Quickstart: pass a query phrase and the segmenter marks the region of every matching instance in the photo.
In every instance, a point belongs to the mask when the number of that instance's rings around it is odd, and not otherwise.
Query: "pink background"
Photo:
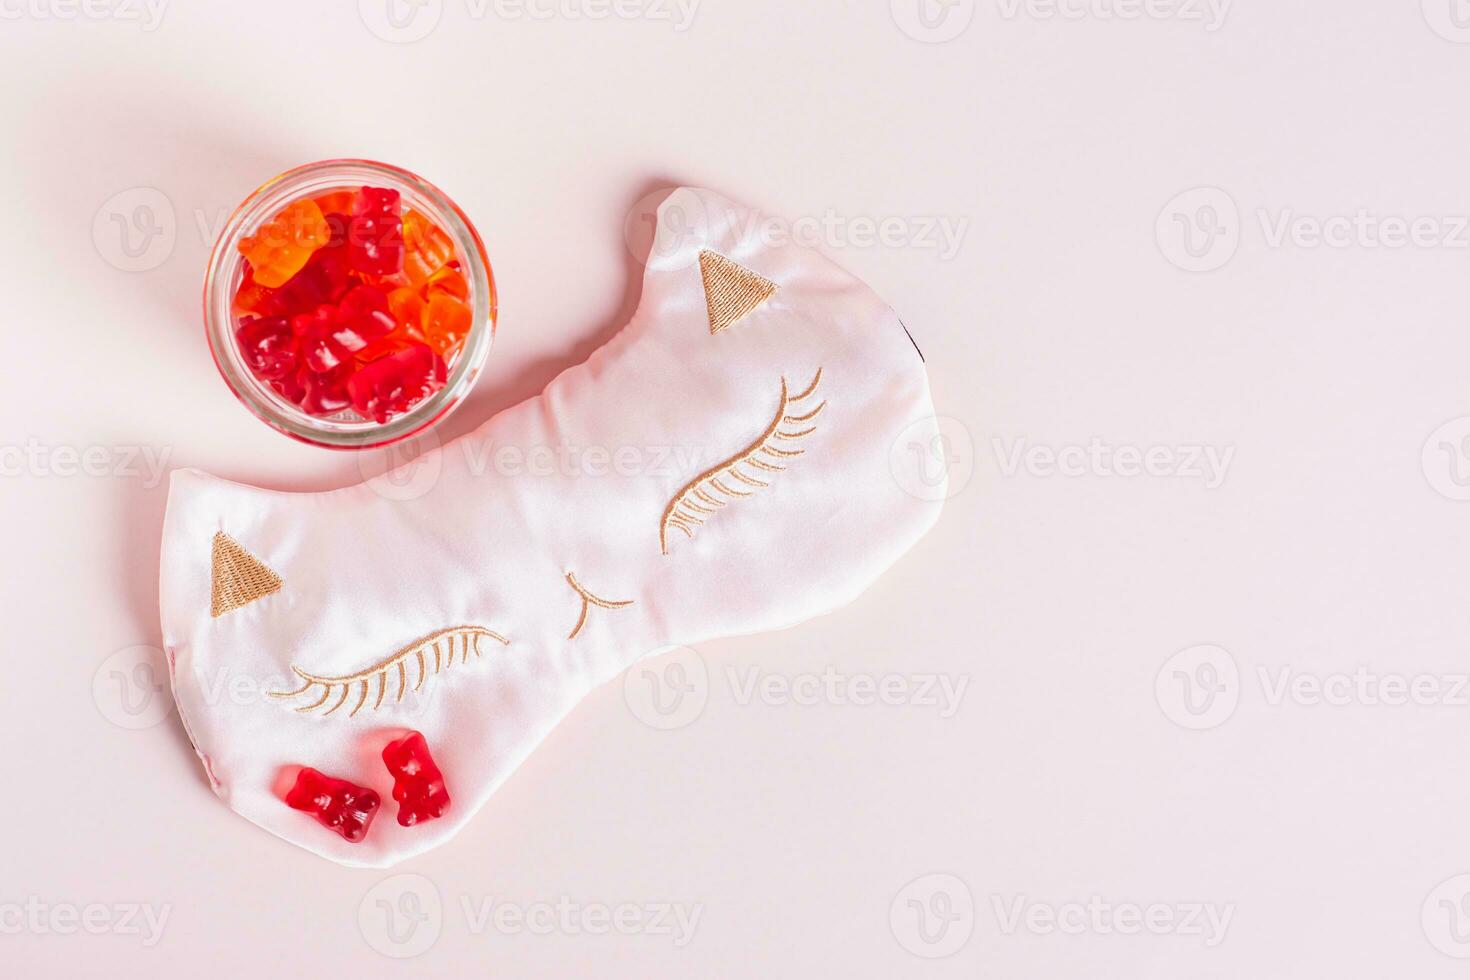
[[[382,3],[170,3],[153,24],[141,5],[29,0],[0,23],[5,233],[0,239],[7,368],[0,404],[6,661],[0,867],[0,970],[8,976],[372,975],[1003,977],[1463,976],[1470,936],[1470,763],[1465,762],[1470,490],[1470,348],[1465,299],[1470,33],[1451,20],[1452,3],[1231,4],[1218,22],[1204,1],[1099,2],[958,1],[918,19],[915,0],[805,3],[705,0],[686,24],[673,1],[624,0],[603,20],[575,4],[436,2],[391,28]],[[460,435],[605,343],[636,303],[639,219],[660,187],[697,182],[818,230],[818,245],[891,301],[928,357],[955,491],[939,527],[853,608],[787,632],[716,643],[682,655],[698,713],[663,731],[638,692],[667,670],[596,691],[454,843],[389,872],[342,870],[258,831],[212,798],[156,675],[156,566],[164,492],[141,459],[284,488],[343,487],[388,462],[309,449],[268,431],[235,402],[210,365],[197,304],[212,229],[261,180],[296,163],[343,154],[383,159],[420,172],[453,194],[482,230],[502,289],[501,333],[477,392],[441,432]],[[692,935],[643,925],[589,935],[624,904],[698,909]],[[831,668],[838,680],[809,699],[744,693],[752,671],[801,685]],[[479,913],[500,903],[545,918],[533,932]],[[902,691],[897,704],[851,704],[865,684]],[[954,711],[928,702],[926,684],[962,690]]]

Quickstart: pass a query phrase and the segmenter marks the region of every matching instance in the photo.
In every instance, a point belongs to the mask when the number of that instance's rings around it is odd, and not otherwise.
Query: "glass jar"
[[[261,186],[240,205],[223,228],[211,255],[204,287],[204,315],[208,340],[217,366],[232,391],[259,419],[297,440],[328,448],[347,449],[381,446],[410,437],[444,419],[471,390],[492,346],[497,310],[496,289],[484,246],[474,227],[453,200],[427,181],[400,168],[367,160],[340,159],[317,162],[288,171]],[[339,191],[349,191],[366,186],[399,191],[403,208],[418,211],[448,235],[467,285],[472,321],[462,345],[448,366],[444,385],[402,413],[381,423],[363,417],[351,408],[326,417],[312,415],[283,396],[248,367],[236,338],[238,322],[233,303],[247,267],[239,248],[241,239],[252,234],[293,201]]]

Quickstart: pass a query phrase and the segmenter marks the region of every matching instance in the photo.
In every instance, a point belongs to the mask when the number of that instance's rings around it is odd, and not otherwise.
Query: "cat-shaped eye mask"
[[[342,864],[385,867],[450,838],[585,694],[655,650],[791,626],[851,602],[937,520],[942,492],[909,493],[931,478],[913,445],[929,446],[937,433],[923,361],[894,313],[863,284],[804,246],[760,242],[761,217],[708,191],[685,188],[663,202],[638,309],[626,327],[585,362],[562,373],[541,394],[492,418],[478,430],[419,459],[408,483],[375,481],[336,492],[297,494],[251,488],[187,470],[173,475],[164,533],[161,602],[163,634],[180,714],[217,794],[234,809],[270,832]],[[350,843],[283,803],[293,772],[304,765],[388,796],[394,781],[376,758],[407,729],[423,733],[454,800],[444,816],[412,827],[378,819],[360,842]]]

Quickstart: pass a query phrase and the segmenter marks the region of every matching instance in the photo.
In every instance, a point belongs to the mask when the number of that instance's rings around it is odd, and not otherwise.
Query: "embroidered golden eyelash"
[[[780,404],[771,422],[759,438],[747,448],[701,474],[680,490],[669,503],[660,522],[660,543],[662,554],[669,554],[668,531],[674,527],[692,539],[695,529],[735,499],[753,495],[754,491],[769,487],[770,483],[752,474],[777,473],[787,468],[779,461],[793,459],[806,451],[789,445],[816,432],[816,424],[811,424],[827,405],[825,400],[803,414],[790,414],[793,407],[811,397],[821,382],[822,371],[819,367],[808,388],[794,396],[790,396],[785,378],[781,379]]]
[[[430,662],[432,658],[432,673],[436,674],[455,665],[456,654],[460,664],[468,661],[470,654],[481,657],[480,640],[487,637],[507,646],[509,641],[499,634],[481,627],[461,626],[439,631],[400,650],[378,664],[350,675],[334,677],[316,675],[293,665],[291,670],[305,682],[304,686],[292,692],[270,692],[273,698],[290,699],[304,695],[316,687],[322,688],[321,697],[313,703],[295,708],[298,712],[309,713],[322,707],[340,690],[335,702],[323,714],[330,715],[343,706],[355,687],[359,692],[358,700],[347,717],[354,717],[364,706],[374,685],[377,691],[371,710],[380,709],[390,684],[396,680],[397,689],[395,703],[403,701],[411,677],[416,678],[412,689],[419,692],[430,673]]]

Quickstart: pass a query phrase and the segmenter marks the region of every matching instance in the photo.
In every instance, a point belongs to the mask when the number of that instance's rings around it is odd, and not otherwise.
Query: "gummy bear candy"
[[[346,238],[349,262],[354,271],[367,275],[392,276],[403,268],[404,252],[402,221],[399,215],[399,193],[395,190],[363,186],[355,199],[353,214]]]
[[[443,358],[425,343],[413,343],[401,350],[363,365],[348,381],[348,390],[357,412],[381,424],[404,411],[443,386],[447,372]]]
[[[251,266],[247,261],[244,265],[242,280],[234,298],[234,309],[237,314],[242,312],[263,315],[278,315],[280,311],[275,298],[277,293],[255,282]]]
[[[462,272],[452,265],[444,268],[431,277],[428,282],[428,292],[431,294],[435,292],[444,292],[464,302],[468,302],[469,290],[468,284]]]
[[[295,368],[297,361],[297,341],[291,326],[284,317],[244,317],[237,331],[237,340],[245,361],[257,376],[267,380],[280,379]]]
[[[432,759],[424,735],[412,731],[409,735],[392,742],[383,750],[382,757],[394,779],[393,798],[399,803],[398,822],[405,827],[440,817],[448,810],[451,802],[440,770]]]
[[[321,824],[337,833],[350,843],[357,843],[365,837],[380,805],[380,797],[375,791],[344,780],[329,777],[314,769],[307,767],[301,770],[285,801],[290,807],[313,815]]]
[[[343,331],[340,341],[348,350],[356,353],[371,343],[390,334],[397,325],[386,294],[379,288],[369,285],[359,285],[344,296],[339,305]]]
[[[454,258],[453,242],[445,232],[419,212],[409,209],[404,212],[402,219],[402,228],[405,251],[403,263],[403,272],[409,284],[417,286],[427,281]]]
[[[315,251],[327,243],[330,237],[330,230],[319,207],[308,198],[291,203],[258,230],[256,234],[241,239],[239,249],[252,266],[254,282],[272,288],[281,286],[302,269]]]
[[[355,192],[351,190],[338,190],[317,196],[314,200],[325,215],[329,215],[335,212],[343,214],[344,217],[351,212],[355,198]]]
[[[291,325],[297,339],[304,366],[312,372],[321,373],[332,371],[351,359],[351,353],[339,339],[342,333],[342,319],[340,310],[332,304],[323,304],[310,313],[300,314],[292,318]]]
[[[325,372],[314,372],[303,369],[299,372],[304,396],[298,402],[304,410],[315,416],[331,416],[352,406],[346,385],[353,372],[353,367],[350,362]]]
[[[426,304],[418,290],[411,287],[401,287],[390,292],[387,297],[389,308],[399,328],[422,339],[421,327]]]
[[[448,293],[431,291],[423,318],[423,332],[429,344],[442,355],[447,354],[461,345],[469,332],[473,319],[472,312],[468,305]]]
[[[303,365],[299,365],[296,370],[290,372],[278,379],[269,380],[269,386],[288,402],[299,406],[306,397],[306,389],[303,376],[310,373]]]
[[[345,249],[329,245],[315,252],[300,272],[271,295],[279,315],[288,315],[311,309],[322,304],[337,302],[352,285]]]
[[[425,304],[417,289],[410,287],[401,287],[387,294],[386,299],[393,326],[391,331],[356,353],[357,360],[364,363],[378,359],[405,349],[416,343],[423,343],[425,339],[422,329],[422,323]]]

